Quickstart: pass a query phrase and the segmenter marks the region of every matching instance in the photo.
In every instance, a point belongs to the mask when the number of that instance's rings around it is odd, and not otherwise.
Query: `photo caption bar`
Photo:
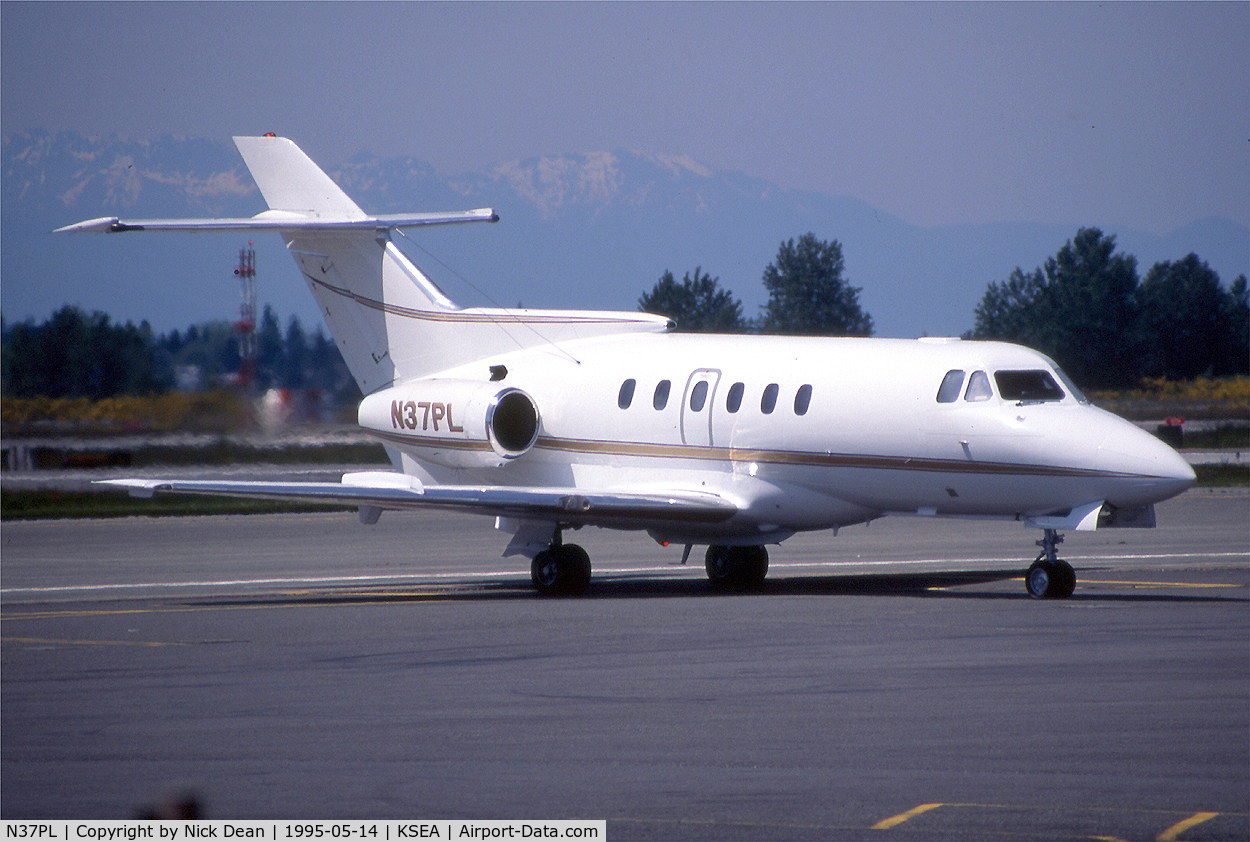
[[[156,821],[136,820],[114,821],[5,821],[3,840],[56,840],[60,842],[134,842],[138,840],[164,840],[168,842],[187,842],[191,840],[254,839],[281,842],[292,840],[357,840],[361,842],[389,842],[408,839],[464,840],[524,840],[529,839],[606,840],[606,820],[448,820],[432,821],[410,820],[368,821]]]

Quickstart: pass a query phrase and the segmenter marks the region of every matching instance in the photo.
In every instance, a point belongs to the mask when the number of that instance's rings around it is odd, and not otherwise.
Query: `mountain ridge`
[[[859,199],[786,188],[739,172],[716,170],[690,157],[618,149],[507,160],[472,172],[446,176],[416,156],[380,157],[363,151],[325,169],[361,207],[376,213],[494,207],[503,220],[497,225],[423,229],[395,239],[459,304],[633,310],[666,269],[679,276],[699,266],[743,301],[745,315],[754,315],[767,298],[759,279],[781,243],[808,232],[842,243],[848,282],[862,289],[860,301],[884,336],[956,335],[972,327],[974,309],[989,282],[1003,280],[1017,267],[1030,270],[1052,256],[1084,223],[1116,236],[1118,250],[1137,256],[1140,275],[1159,260],[1179,260],[1192,251],[1210,264],[1227,286],[1237,274],[1250,271],[1250,230],[1228,219],[1207,218],[1162,235],[1088,222],[1062,225],[1021,222],[965,223],[929,228],[914,225]],[[104,311],[119,320],[149,320],[157,330],[234,316],[238,304],[231,273],[238,244],[218,235],[52,236],[54,227],[109,214],[138,218],[253,215],[266,207],[231,143],[198,138],[95,139],[73,132],[26,132],[4,136],[0,183],[4,212],[0,219],[0,309],[7,321],[43,317],[66,302]],[[319,318],[311,298],[276,236],[257,239],[260,297],[285,317],[295,313],[310,328]]]

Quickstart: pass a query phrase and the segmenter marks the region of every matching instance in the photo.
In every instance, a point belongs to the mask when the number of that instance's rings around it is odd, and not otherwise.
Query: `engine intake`
[[[498,467],[529,452],[537,440],[541,427],[541,418],[534,399],[521,389],[496,383],[443,379],[429,379],[408,383],[367,396],[360,404],[358,418],[361,426],[378,437],[420,459],[452,467]]]

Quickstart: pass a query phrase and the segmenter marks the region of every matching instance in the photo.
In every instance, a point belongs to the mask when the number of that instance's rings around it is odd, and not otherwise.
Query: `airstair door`
[[[680,418],[682,440],[684,444],[708,446],[713,445],[712,412],[717,386],[721,375],[719,370],[709,369],[698,369],[690,375],[684,392]]]

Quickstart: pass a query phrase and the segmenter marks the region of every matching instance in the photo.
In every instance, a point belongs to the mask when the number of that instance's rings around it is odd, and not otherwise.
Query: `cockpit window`
[[[1060,401],[1065,397],[1065,393],[1048,371],[1041,370],[996,371],[994,377],[1000,395],[1004,400],[1026,402]]]
[[[937,394],[937,402],[942,403],[952,403],[957,401],[961,390],[965,374],[964,370],[950,370],[945,376]]]
[[[965,395],[965,401],[972,402],[977,402],[989,400],[993,395],[991,384],[986,372],[978,370],[971,375]]]
[[[1056,366],[1054,370],[1060,381],[1063,387],[1067,390],[1068,394],[1080,403],[1085,404],[1089,403],[1088,399],[1066,374],[1062,369]]]

